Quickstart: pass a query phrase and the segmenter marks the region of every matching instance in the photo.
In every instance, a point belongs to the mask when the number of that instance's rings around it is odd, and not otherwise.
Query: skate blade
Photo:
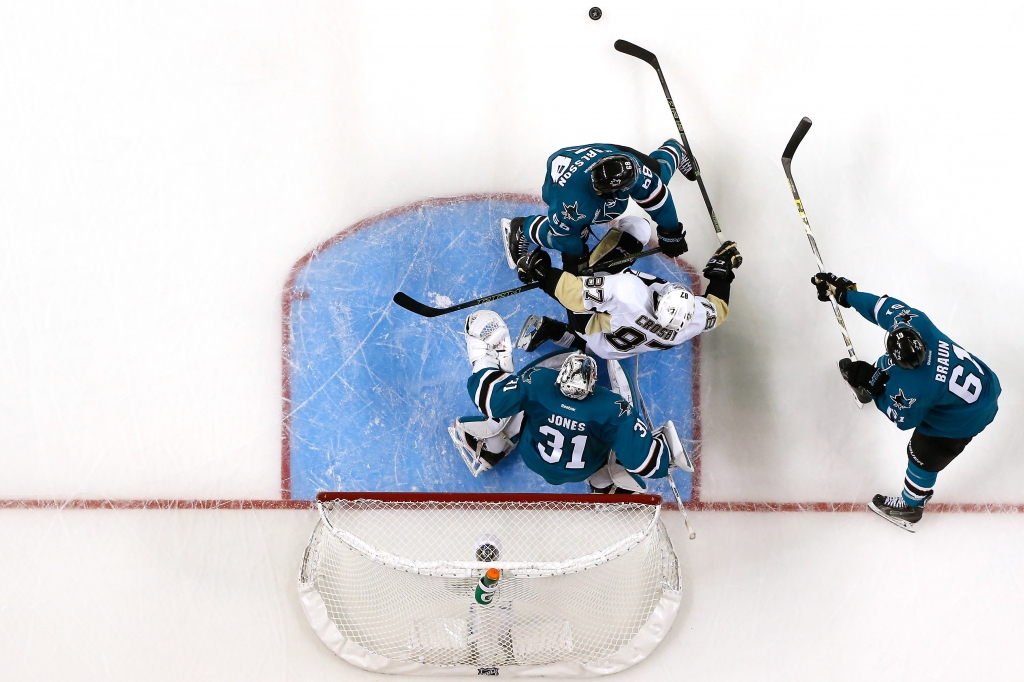
[[[505,257],[510,269],[516,270],[517,264],[512,260],[511,253],[511,220],[503,218],[500,221]]]
[[[882,510],[875,506],[871,501],[868,505],[871,510],[880,517],[901,528],[909,532],[914,533],[916,532],[915,523],[911,523],[904,520],[894,518],[887,515]]]
[[[527,319],[519,333],[515,343],[515,347],[520,349],[529,351],[529,346],[536,332],[539,328],[542,321],[541,317],[534,315],[530,315]]]
[[[481,472],[486,469],[481,464],[484,460],[477,459],[472,451],[461,441],[455,428],[448,426],[447,430],[452,441],[460,455],[474,477],[478,477]]]

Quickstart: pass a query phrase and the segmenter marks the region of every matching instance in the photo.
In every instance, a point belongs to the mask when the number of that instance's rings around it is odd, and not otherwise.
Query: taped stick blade
[[[783,163],[791,161],[795,152],[812,125],[812,121],[807,117],[803,117],[792,135],[783,153],[782,158]]]
[[[633,56],[646,62],[656,68],[660,68],[657,57],[651,52],[634,44],[620,39],[615,41],[614,46],[616,50],[628,55]]]

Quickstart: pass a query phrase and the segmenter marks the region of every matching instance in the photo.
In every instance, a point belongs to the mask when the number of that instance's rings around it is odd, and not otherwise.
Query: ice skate
[[[523,218],[518,218],[512,219],[502,218],[500,221],[505,255],[510,269],[515,270],[519,259],[528,253],[529,247],[527,240],[523,231]]]
[[[874,496],[869,506],[872,511],[892,523],[910,532],[915,532],[915,524],[923,517],[924,504],[914,507],[908,506],[902,496],[886,496],[879,494]],[[925,499],[925,503],[931,497],[930,493]]]

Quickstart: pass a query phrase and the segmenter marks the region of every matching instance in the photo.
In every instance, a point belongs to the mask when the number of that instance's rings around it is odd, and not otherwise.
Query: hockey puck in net
[[[599,7],[595,6],[589,9],[589,17],[593,20],[599,20],[602,16],[602,11]]]

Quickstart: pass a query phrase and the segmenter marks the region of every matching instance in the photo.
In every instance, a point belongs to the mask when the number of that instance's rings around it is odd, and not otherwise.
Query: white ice
[[[653,70],[611,48],[622,37],[658,53],[724,231],[744,250],[727,324],[702,343],[702,499],[723,502],[859,502],[901,489],[906,437],[874,409],[856,410],[834,367],[844,348],[835,321],[807,284],[815,266],[778,159],[801,116],[815,121],[794,162],[794,173],[826,264],[872,293],[890,293],[928,312],[937,325],[998,371],[1003,387],[998,419],[938,479],[936,502],[1024,504],[1021,422],[1021,225],[1024,16],[1013,3],[891,2],[603,2],[600,22],[586,17],[593,2],[205,2],[58,1],[0,6],[0,500],[280,499],[281,291],[293,264],[316,245],[365,217],[425,198],[488,192],[538,193],[548,153],[567,144],[609,141],[651,150],[675,132]],[[1024,634],[1023,517],[1017,513],[930,513],[913,536],[866,513],[691,513],[699,538],[688,542],[676,514],[668,514],[691,594],[666,643],[621,679],[858,680],[885,675],[907,680],[1017,679],[1024,675],[1016,644]],[[0,678],[7,680],[248,680],[370,679],[329,654],[306,625],[294,592],[298,563],[314,518],[309,510],[116,510],[11,508],[0,509]],[[696,187],[677,177],[672,186],[698,267],[717,243]],[[879,355],[882,332],[849,313],[847,326],[862,357]]]

